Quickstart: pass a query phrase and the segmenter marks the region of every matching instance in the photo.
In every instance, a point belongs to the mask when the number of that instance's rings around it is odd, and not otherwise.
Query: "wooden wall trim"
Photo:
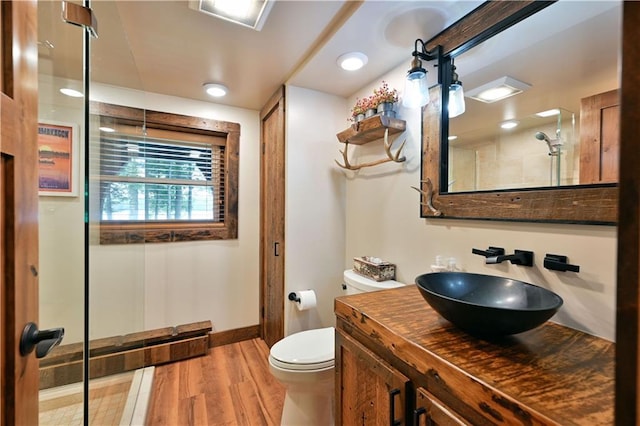
[[[274,109],[278,107],[280,102],[285,96],[285,86],[283,85],[273,94],[267,102],[262,108],[260,112],[260,118],[262,122]]]
[[[159,365],[183,360],[208,354],[208,336],[199,336],[192,338],[125,351],[117,352],[90,358],[89,363],[89,375],[90,379],[98,378],[155,365]],[[45,389],[83,381],[83,360],[76,360],[71,362],[40,367],[40,389]]]
[[[176,361],[206,354],[209,346],[209,333],[213,328],[210,320],[131,333],[129,334],[91,340],[90,345],[89,378],[96,378],[153,365]],[[83,342],[69,344],[58,346],[46,357],[40,361],[40,389],[53,387],[83,381]]]
[[[218,332],[211,332],[209,335],[209,348],[211,348],[228,344],[235,343],[260,337],[260,325],[256,324],[251,326]]]
[[[616,374],[615,425],[640,425],[640,342],[638,338],[640,327],[640,317],[638,309],[640,305],[640,173],[638,167],[640,163],[640,152],[637,140],[640,133],[640,75],[637,68],[640,63],[640,45],[636,42],[640,34],[640,2],[623,2],[623,34],[622,47],[623,55],[621,81],[620,136],[620,185],[618,234],[617,296],[616,339],[617,344],[616,357]]]

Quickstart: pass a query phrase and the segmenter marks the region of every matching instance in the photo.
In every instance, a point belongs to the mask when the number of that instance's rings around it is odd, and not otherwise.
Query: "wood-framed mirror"
[[[577,183],[485,190],[463,190],[459,192],[450,192],[451,180],[449,173],[449,120],[446,109],[441,108],[448,100],[448,91],[441,90],[449,84],[446,77],[440,84],[431,88],[431,102],[423,109],[423,132],[421,186],[423,193],[421,201],[421,217],[433,217],[542,222],[575,223],[615,225],[617,221],[618,183],[593,180],[586,181],[582,176]],[[452,59],[555,3],[536,1],[519,1],[515,2],[487,2],[426,43],[426,48],[430,50],[440,45],[446,59],[444,63],[448,69],[442,75],[449,75]],[[530,144],[546,149],[542,139],[535,142],[533,131]],[[597,60],[598,52],[594,51],[592,55]],[[574,174],[579,174],[577,165]],[[465,81],[461,73],[460,79]]]

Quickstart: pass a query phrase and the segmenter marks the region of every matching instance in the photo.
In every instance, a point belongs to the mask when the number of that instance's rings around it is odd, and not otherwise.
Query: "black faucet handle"
[[[568,271],[575,272],[581,271],[579,265],[575,265],[569,264],[567,256],[561,255],[550,254],[546,253],[544,260],[543,265],[546,269],[564,272]]]
[[[534,252],[530,251],[515,249],[513,257],[515,257],[509,260],[513,264],[532,267],[534,264]]]
[[[489,246],[486,250],[482,250],[474,248],[472,248],[472,253],[478,255],[484,256],[486,258],[498,256],[506,254],[504,248],[499,247]]]

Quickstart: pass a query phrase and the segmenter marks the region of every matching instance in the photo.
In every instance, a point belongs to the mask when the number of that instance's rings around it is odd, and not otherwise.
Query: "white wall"
[[[564,298],[564,305],[552,320],[557,322],[610,340],[614,340],[615,328],[616,256],[616,228],[612,226],[567,225],[437,219],[419,219],[419,194],[409,187],[420,185],[420,113],[416,110],[407,110],[400,108],[400,118],[407,120],[405,153],[408,159],[404,164],[387,164],[355,172],[346,172],[346,246],[345,267],[351,267],[353,257],[365,255],[376,256],[397,264],[397,280],[412,284],[416,276],[429,271],[436,255],[456,258],[464,271],[512,277],[551,289]],[[499,265],[485,265],[483,257],[471,254],[471,248],[484,249],[490,245],[504,247],[509,253],[518,248],[535,252],[535,266],[531,268],[504,263]],[[407,67],[403,65],[370,84],[349,100],[344,116],[357,97],[367,96],[384,79],[392,87],[402,90]],[[549,271],[541,266],[545,253],[563,254],[569,257],[570,262],[582,266],[579,274]],[[364,162],[379,157],[382,152],[382,142],[375,142],[358,148]]]
[[[346,103],[343,98],[289,85],[286,94],[286,207],[285,226],[286,249],[285,258],[285,296],[292,291],[313,289],[317,297],[317,308],[299,312],[293,302],[285,301],[285,335],[307,329],[331,326],[335,324],[333,309],[333,299],[341,293],[345,239],[345,180],[333,161],[339,154],[335,146],[337,129],[348,126],[344,114]]]
[[[296,87],[287,88],[286,229],[285,292],[311,288],[318,294],[318,309],[298,312],[290,301],[285,304],[285,334],[304,329],[333,325],[333,298],[341,294],[342,270],[352,266],[352,257],[366,255],[377,256],[398,264],[397,280],[412,284],[416,276],[427,271],[436,255],[454,256],[466,271],[508,276],[552,289],[563,297],[566,304],[552,320],[609,339],[614,339],[616,227],[430,219],[419,218],[419,194],[409,187],[420,184],[420,112],[400,109],[400,116],[407,121],[405,154],[408,161],[401,164],[389,163],[355,172],[341,170],[334,163],[344,146],[336,141],[336,133],[346,128],[349,109],[356,97],[348,100]],[[258,324],[259,293],[259,115],[254,111],[106,86],[94,87],[91,98],[110,103],[237,122],[241,125],[240,154],[239,240],[91,247],[91,338],[209,319],[218,331]],[[82,336],[82,203],[79,199],[40,198],[41,244],[41,326],[58,326],[59,315],[69,316],[66,344]],[[472,247],[485,248],[490,245],[535,251],[535,265],[532,269],[508,264],[484,265],[483,258],[471,254]],[[579,274],[548,271],[540,266],[545,253],[563,254],[582,268]],[[385,155],[380,141],[350,149],[351,162],[374,160]],[[384,79],[399,90],[406,70],[403,65],[355,94],[365,96]],[[82,121],[72,113],[67,119],[58,106],[40,112],[47,119]],[[65,281],[77,283],[65,290],[59,285]]]
[[[144,269],[141,277],[138,271],[128,277],[121,277],[121,289],[131,295],[132,289],[144,282],[143,290],[134,290],[134,306],[143,306],[141,329],[150,329],[210,319],[216,330],[225,330],[258,324],[259,288],[259,171],[260,134],[258,111],[236,108],[210,103],[99,85],[93,88],[92,99],[121,105],[240,123],[241,127],[239,165],[239,227],[237,240],[189,242],[179,242],[168,244],[145,244],[143,256]],[[95,273],[91,278],[94,302],[91,306],[92,317],[96,318],[91,327],[95,336],[112,335],[125,331],[130,332],[131,323],[121,318],[116,322],[113,313],[119,311],[118,306],[103,302],[100,292],[112,294],[114,283],[108,273],[115,265],[126,264],[131,258],[130,251],[137,249],[126,246],[92,246],[93,267],[102,269],[105,274]],[[115,297],[122,302],[128,299]]]
[[[39,304],[40,308],[38,324],[40,329],[59,327],[65,327],[65,343],[81,341],[83,337],[84,303],[83,206],[82,188],[77,197],[39,196]],[[52,121],[78,125],[79,156],[84,156],[83,142],[83,100],[60,95],[58,91],[58,81],[45,76],[39,76],[39,121]],[[79,167],[74,171],[78,178],[75,183],[82,185],[84,166],[81,161]]]
[[[90,245],[90,336],[96,338],[210,319],[216,330],[225,330],[257,324],[259,299],[259,112],[255,111],[95,84],[92,88],[91,99],[115,104],[235,122],[241,125],[239,172],[239,235],[237,240],[133,245]],[[40,197],[40,306],[41,326],[66,326],[65,344],[82,340],[83,298],[83,198]],[[42,76],[40,84],[40,117],[82,124],[82,109],[61,105],[57,95],[57,82]]]

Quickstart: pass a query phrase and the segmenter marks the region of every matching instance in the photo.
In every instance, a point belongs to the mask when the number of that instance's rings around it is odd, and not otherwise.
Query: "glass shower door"
[[[107,246],[100,243],[100,201],[99,192],[100,130],[90,112],[92,102],[122,99],[118,86],[123,83],[122,72],[126,72],[128,90],[140,89],[134,59],[131,54],[116,2],[93,2],[92,9],[99,23],[98,38],[89,37],[84,28],[63,22],[63,1],[38,1],[39,125],[39,164],[40,186],[39,208],[40,268],[40,328],[65,327],[64,341],[40,362],[40,425],[120,424],[132,415],[137,391],[133,379],[135,372],[123,362],[119,350],[128,335],[142,330],[144,319],[144,244]]]
[[[138,338],[144,330],[145,278],[145,242],[126,243],[107,241],[101,233],[101,223],[104,219],[108,185],[104,183],[106,166],[110,159],[104,148],[112,138],[119,137],[118,128],[108,128],[100,117],[98,105],[144,106],[143,87],[129,43],[129,30],[144,23],[134,21],[121,13],[118,1],[92,1],[91,7],[99,22],[99,38],[91,40],[90,53],[88,59],[89,72],[87,76],[90,95],[88,131],[88,246],[88,293],[89,345],[91,356],[89,362],[89,424],[102,425],[117,424],[141,424],[144,414],[143,398],[139,397],[143,382],[144,357],[134,351],[145,344]]]
[[[62,2],[38,2],[38,47],[39,195],[39,291],[39,328],[65,327],[65,335],[61,345],[40,361],[40,396],[39,419],[41,425],[81,425],[84,418],[83,366],[85,322],[84,289],[84,179],[83,142],[86,129],[84,121],[85,104],[83,82],[83,31],[62,21]]]

